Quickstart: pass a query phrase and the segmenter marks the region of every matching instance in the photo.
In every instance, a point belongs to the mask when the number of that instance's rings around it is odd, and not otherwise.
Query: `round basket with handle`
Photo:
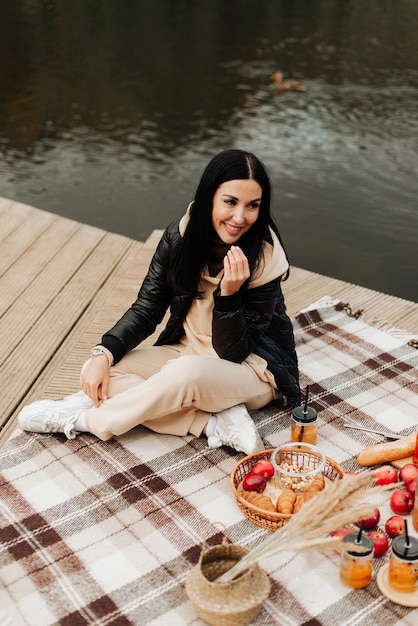
[[[277,512],[271,512],[254,505],[241,496],[242,491],[239,488],[244,478],[252,469],[257,461],[261,459],[270,460],[274,449],[269,449],[248,456],[239,461],[233,470],[230,477],[231,487],[236,499],[237,504],[241,511],[250,521],[264,529],[274,531],[282,527],[288,520],[292,518],[292,514],[286,514]],[[336,462],[325,456],[325,464],[323,472],[325,478],[331,481],[344,477],[344,471]],[[301,454],[305,458],[308,465],[312,462],[311,453],[307,452],[298,453],[299,461]]]
[[[230,543],[225,532],[222,544],[207,548],[204,540],[198,564],[191,569],[186,580],[186,593],[194,605],[197,615],[208,624],[215,626],[246,626],[259,614],[263,603],[269,594],[271,585],[268,577],[259,567],[257,563],[250,565],[246,571],[235,579],[227,583],[217,583],[216,579],[227,571],[249,552],[246,547]]]

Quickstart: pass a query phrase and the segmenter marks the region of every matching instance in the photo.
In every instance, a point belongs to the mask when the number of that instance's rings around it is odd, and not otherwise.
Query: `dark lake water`
[[[412,0],[50,0],[3,0],[0,7],[0,195],[142,240],[182,214],[193,193],[204,166],[215,153],[230,146],[253,150],[268,166],[274,187],[274,214],[281,229],[292,264],[418,302],[417,260],[418,84],[418,1]],[[307,92],[276,95],[270,75],[278,69],[304,83]]]

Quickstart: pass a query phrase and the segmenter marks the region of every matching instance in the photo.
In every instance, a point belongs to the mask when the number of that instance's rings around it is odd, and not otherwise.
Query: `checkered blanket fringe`
[[[139,427],[125,436],[104,443],[87,434],[70,441],[59,435],[45,436],[17,431],[0,452],[1,472],[0,533],[0,622],[2,626],[87,626],[144,626],[197,626],[202,624],[186,594],[184,584],[188,572],[198,561],[205,535],[209,546],[222,542],[221,522],[227,529],[229,541],[251,548],[269,534],[242,516],[231,493],[229,475],[242,455],[227,448],[207,449],[205,438],[161,436]],[[311,404],[319,411],[318,446],[346,470],[358,470],[356,456],[364,446],[384,440],[381,436],[344,428],[344,420],[407,435],[415,430],[418,421],[417,352],[404,338],[365,323],[338,302],[328,300],[307,308],[294,319],[302,387],[310,385]],[[395,604],[381,594],[375,580],[365,589],[351,590],[338,581],[338,556],[312,552],[298,555],[288,553],[260,562],[272,582],[271,592],[254,624],[258,626],[412,625],[418,623],[418,610]],[[289,410],[273,403],[252,414],[268,449],[289,440]],[[388,557],[375,559],[374,574]]]

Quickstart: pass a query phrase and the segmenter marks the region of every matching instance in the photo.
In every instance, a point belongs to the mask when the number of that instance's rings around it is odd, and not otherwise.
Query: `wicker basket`
[[[243,514],[253,523],[265,529],[274,531],[282,527],[293,515],[291,514],[275,513],[267,511],[256,506],[241,497],[238,487],[242,480],[251,470],[257,461],[261,459],[270,460],[274,449],[270,449],[250,455],[241,460],[235,467],[231,474],[231,486],[237,502],[237,504]],[[344,471],[339,465],[330,458],[326,457],[324,472],[324,476],[330,480],[333,481],[344,476]],[[303,454],[310,458],[310,452],[304,452]],[[299,459],[301,453],[298,453]]]
[[[255,619],[259,613],[265,600],[269,596],[271,586],[269,578],[259,567],[257,563],[253,563],[245,572],[230,582],[222,584],[213,581],[230,569],[244,556],[248,553],[248,549],[243,546],[229,543],[225,534],[222,544],[206,549],[204,542],[198,564],[190,570],[186,580],[186,593],[194,605],[197,615],[204,621],[213,626],[245,626]]]

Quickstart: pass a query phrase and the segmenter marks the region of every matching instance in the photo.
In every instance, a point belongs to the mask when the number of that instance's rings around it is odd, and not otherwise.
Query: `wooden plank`
[[[6,241],[13,231],[26,219],[31,216],[35,216],[36,212],[34,208],[24,204],[15,202],[6,198],[0,198],[0,241]],[[52,215],[49,219],[53,219]]]
[[[0,345],[0,363],[2,363],[9,353],[16,348],[29,331],[46,313],[65,285],[86,261],[100,241],[104,236],[104,231],[88,226],[82,228],[75,221],[68,224],[66,220],[56,222],[45,231],[34,246],[30,246],[28,252],[6,272],[2,279],[2,296],[0,314],[0,335],[5,338]],[[59,313],[59,324],[64,333],[72,326],[74,321],[70,314],[71,310],[68,306]],[[13,327],[17,329],[12,334],[6,331]],[[93,288],[94,282],[93,276],[91,282]],[[84,292],[82,298],[87,297]]]
[[[99,341],[102,334],[108,330],[133,301],[155,248],[152,237],[144,254],[142,250],[143,244],[117,235],[107,234],[100,246],[102,254],[108,259],[117,252],[117,259],[107,277],[78,318],[70,332],[60,344],[54,339],[53,344],[57,346],[55,352],[46,361],[43,347],[41,357],[45,366],[32,377],[30,387],[22,391],[14,407],[9,406],[10,415],[4,424],[0,437],[0,445],[5,443],[15,428],[18,413],[25,404],[42,397],[59,398],[79,389],[79,373],[82,364],[89,354],[91,347]],[[95,276],[90,267],[83,266],[82,271],[88,275]],[[93,268],[102,262],[96,257],[89,260]],[[25,371],[21,370],[15,378],[20,381],[25,379]],[[66,298],[72,299],[72,287],[68,286]],[[15,371],[10,363],[9,376]],[[50,320],[46,320],[46,331]],[[54,305],[59,309],[59,302]],[[77,283],[79,275],[74,279]],[[0,381],[0,389],[4,382]]]
[[[12,219],[9,221],[6,215],[5,233],[9,231],[8,236],[1,241],[0,270],[0,277],[15,263],[18,262],[22,254],[31,252],[32,246],[39,252],[39,246],[37,243],[43,232],[54,223],[59,221],[58,217],[43,211],[30,213],[22,220],[16,221]],[[32,259],[36,257],[33,253]]]
[[[124,241],[124,251],[119,263],[75,324],[71,332],[57,349],[55,353],[34,381],[30,389],[23,396],[4,426],[0,441],[5,442],[15,428],[17,415],[22,406],[35,399],[42,397],[61,397],[78,389],[79,381],[79,372],[82,364],[89,354],[91,347],[99,341],[101,336],[120,316],[133,301],[147,269],[157,243],[161,235],[161,231],[155,231],[147,241],[146,245],[132,240]],[[114,248],[116,235],[107,235],[104,246],[107,250]],[[147,342],[153,343],[156,332]]]
[[[133,240],[47,213],[0,197],[0,226],[4,226],[0,266],[0,328],[3,344],[0,348],[0,423],[5,425],[0,434],[0,446],[14,430],[17,413],[23,405],[40,397],[60,397],[77,389],[80,368],[91,348],[134,300],[163,231],[154,231],[144,244]],[[289,316],[293,317],[302,308],[326,295],[348,303],[354,311],[364,309],[363,319],[369,323],[381,323],[418,333],[418,304],[298,268],[292,267],[289,280],[283,284]],[[160,328],[145,343],[153,343]]]
[[[1,366],[1,390],[0,399],[2,424],[8,419],[22,400],[27,397],[39,377],[42,382],[42,374],[49,363],[81,317],[99,289],[101,289],[109,276],[113,273],[121,258],[130,244],[126,238],[118,235],[109,236],[104,234],[96,246],[58,292],[48,306],[7,356]]]
[[[32,228],[33,223],[24,224],[14,232],[21,243],[15,247],[15,255],[9,257],[9,266],[2,276],[2,286],[0,306],[0,315],[11,308],[15,302],[24,297],[34,310],[30,311],[31,316],[46,306],[47,292],[39,293],[39,276],[44,284],[49,286],[49,291],[53,291],[53,284],[57,290],[60,286],[55,283],[61,280],[60,262],[67,264],[66,273],[70,272],[72,267],[77,266],[82,260],[82,251],[79,256],[76,248],[72,250],[73,259],[64,254],[69,241],[80,229],[80,225],[76,222],[64,220],[55,220],[40,232]],[[23,228],[31,232],[30,238],[19,237]],[[92,240],[104,236],[96,229],[95,238],[92,230]],[[89,250],[94,245],[94,241],[88,244]],[[1,263],[7,263],[7,258],[3,257]],[[12,236],[8,241],[12,241],[16,237]]]
[[[413,334],[418,334],[418,304],[407,300],[385,294],[363,287],[325,276],[300,268],[292,267],[289,279],[283,283],[283,290],[289,315],[293,317],[299,310],[322,297],[328,295],[350,305],[353,312],[360,310],[364,311],[362,318],[368,323],[405,330]]]

